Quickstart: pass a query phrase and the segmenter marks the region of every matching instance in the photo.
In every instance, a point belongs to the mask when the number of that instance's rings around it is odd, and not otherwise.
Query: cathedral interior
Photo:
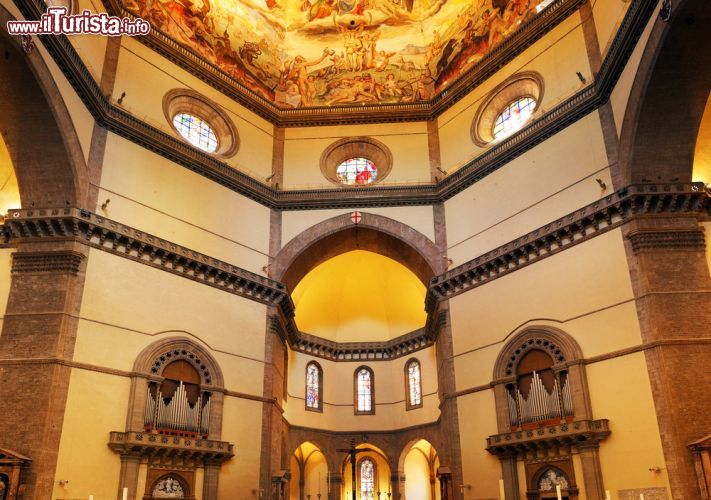
[[[0,500],[146,500],[170,498],[205,500],[707,500],[711,498],[711,64],[710,0],[0,0]],[[15,21],[38,21],[51,12],[63,13],[62,33],[10,34]],[[125,33],[79,33],[79,17],[121,20]],[[129,32],[139,20],[150,30]]]

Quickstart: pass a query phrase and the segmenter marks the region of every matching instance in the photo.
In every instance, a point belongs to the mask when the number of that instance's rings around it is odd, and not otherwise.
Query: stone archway
[[[0,33],[0,52],[3,58],[0,70],[0,128],[16,172],[23,208],[37,207],[48,208],[72,206],[81,208],[85,206],[89,189],[87,167],[74,124],[52,75],[37,49],[26,55],[21,48],[19,38],[10,37],[3,29]],[[0,25],[14,18],[4,7],[0,6]]]
[[[411,227],[390,218],[362,211],[361,218],[357,224],[352,221],[350,213],[337,216],[315,225],[299,234],[286,244],[275,257],[270,266],[270,276],[286,284],[291,291],[312,268],[331,258],[347,251],[358,249],[374,252],[396,260],[407,267],[427,286],[432,277],[445,271],[446,265],[445,259],[432,241]]]
[[[711,57],[711,47],[708,43],[707,27],[711,19],[711,4],[705,0],[673,0],[671,20],[667,22],[657,17],[643,54],[629,98],[620,134],[619,161],[620,179],[618,188],[631,183],[650,182],[690,182],[697,134],[711,86],[711,65],[702,63]]]

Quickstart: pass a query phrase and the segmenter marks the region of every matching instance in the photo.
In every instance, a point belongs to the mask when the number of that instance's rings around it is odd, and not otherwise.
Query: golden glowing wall
[[[308,273],[293,291],[292,295],[296,308],[296,323],[301,331],[339,342],[383,341],[398,337],[424,327],[426,319],[424,308],[425,286],[410,270],[390,258],[371,252],[355,250],[335,257],[321,264]]]

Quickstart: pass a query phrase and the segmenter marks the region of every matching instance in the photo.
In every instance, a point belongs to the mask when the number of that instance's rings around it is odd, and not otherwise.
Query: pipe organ
[[[513,385],[508,387],[507,396],[510,421],[511,425],[520,427],[526,424],[554,420],[563,420],[569,416],[573,416],[573,408],[568,379],[565,375],[555,377],[551,392],[547,389],[538,373],[534,370],[527,397],[523,395],[519,387]]]
[[[210,407],[210,392],[202,392],[193,403],[190,402],[185,384],[180,380],[172,396],[164,397],[160,388],[153,384],[149,388],[147,395],[144,417],[144,426],[146,430],[164,431],[168,433],[184,433],[199,434],[206,438],[209,433]]]

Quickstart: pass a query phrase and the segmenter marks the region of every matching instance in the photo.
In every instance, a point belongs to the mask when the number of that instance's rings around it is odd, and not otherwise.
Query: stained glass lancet
[[[357,412],[362,413],[371,413],[373,409],[372,378],[372,373],[368,368],[364,367],[357,371],[356,378],[356,393],[357,398],[356,405]]]
[[[319,367],[316,363],[312,362],[308,364],[306,371],[306,408],[318,410],[322,408],[321,403],[321,371]]]
[[[414,359],[408,362],[406,371],[407,373],[408,401],[410,407],[416,407],[422,405],[421,382],[421,376],[420,365],[418,361]]]
[[[370,458],[366,458],[361,461],[360,468],[360,500],[375,500],[375,464]]]

